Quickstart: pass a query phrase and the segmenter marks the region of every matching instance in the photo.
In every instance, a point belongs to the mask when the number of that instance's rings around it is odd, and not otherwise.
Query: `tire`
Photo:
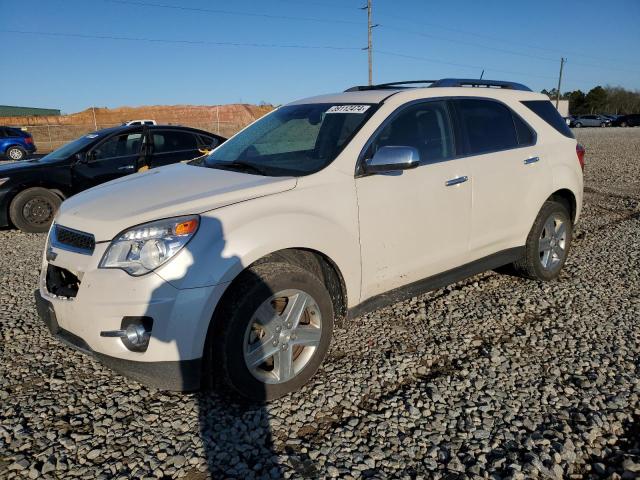
[[[601,127],[603,128],[607,126],[605,122],[603,122],[600,124],[600,128]]]
[[[567,258],[572,238],[573,227],[570,215],[565,205],[555,201],[545,201],[531,229],[526,241],[524,257],[512,264],[513,271],[518,275],[526,278],[544,281],[554,280],[558,276]],[[553,233],[549,239],[550,222],[553,218]]]
[[[25,159],[27,155],[26,151],[21,148],[17,146],[12,146],[7,149],[6,153],[7,159],[17,161]]]
[[[13,225],[24,232],[33,233],[40,233],[48,231],[50,225],[62,201],[60,197],[53,192],[47,189],[39,187],[33,187],[22,191],[15,196],[10,205],[9,210],[9,215]]]
[[[627,122],[625,121],[624,121],[620,123],[620,126],[623,127],[623,128],[628,126]]]
[[[575,124],[575,128],[580,128],[582,127],[582,123],[578,122],[576,123]]]
[[[325,286],[317,277],[300,267],[285,263],[265,263],[251,267],[241,274],[225,295],[212,320],[205,347],[203,378],[203,385],[216,387],[221,392],[233,398],[253,402],[262,402],[275,399],[300,388],[314,375],[325,357],[331,340],[334,320],[333,306],[330,295]],[[294,323],[288,323],[285,319],[289,306],[305,305],[297,329]],[[260,308],[263,317],[262,325],[255,323],[254,316]],[[298,344],[304,337],[311,343],[307,346]],[[278,368],[289,363],[292,368]]]

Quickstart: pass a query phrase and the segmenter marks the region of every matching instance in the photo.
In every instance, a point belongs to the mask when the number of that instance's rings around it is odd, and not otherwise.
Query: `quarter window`
[[[435,162],[454,157],[454,143],[446,103],[442,101],[435,101],[421,103],[405,108],[382,129],[373,143],[367,157],[372,156],[382,146],[407,146],[416,148],[420,155],[421,162]]]
[[[464,99],[455,101],[461,124],[466,132],[468,153],[473,155],[515,148],[519,146],[518,137],[511,110],[501,103],[493,101],[478,99]]]

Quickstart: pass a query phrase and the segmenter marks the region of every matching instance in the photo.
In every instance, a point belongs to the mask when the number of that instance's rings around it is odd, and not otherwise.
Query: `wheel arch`
[[[575,223],[577,211],[577,201],[576,197],[572,191],[566,188],[564,188],[554,192],[549,196],[547,200],[553,200],[563,204],[566,207],[570,214],[571,220]]]

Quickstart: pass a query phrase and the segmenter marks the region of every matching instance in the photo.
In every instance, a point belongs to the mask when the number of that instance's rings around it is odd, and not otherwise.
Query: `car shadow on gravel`
[[[207,472],[202,472],[201,462],[199,470],[189,467],[191,459],[187,458],[182,468],[187,480],[199,480],[207,478],[283,478],[278,465],[277,456],[274,452],[269,417],[265,402],[265,392],[257,392],[255,402],[241,402],[230,393],[219,391],[216,375],[220,369],[215,365],[210,344],[200,332],[207,332],[207,325],[200,325],[194,331],[193,335],[202,335],[203,338],[193,339],[185,338],[176,327],[152,333],[152,340],[175,345],[180,352],[180,359],[187,360],[192,359],[196,350],[202,351],[200,390],[194,396],[197,403],[200,440],[207,462]],[[213,257],[210,251],[193,253],[191,264],[175,282],[178,283],[189,275],[191,269],[198,269],[200,274],[207,264],[218,272],[244,268],[237,256],[225,256],[224,251],[226,243],[222,224],[217,220],[208,219],[207,232],[214,232],[209,245],[215,252]],[[193,384],[193,364],[181,362],[181,380],[184,387]],[[181,315],[187,323],[196,324],[189,316],[200,317],[200,311],[189,312],[189,303],[185,303]],[[163,301],[167,291],[151,293],[149,305]],[[218,329],[213,325],[208,335],[216,335]],[[152,307],[148,313],[152,317]],[[174,311],[174,320],[178,317]]]

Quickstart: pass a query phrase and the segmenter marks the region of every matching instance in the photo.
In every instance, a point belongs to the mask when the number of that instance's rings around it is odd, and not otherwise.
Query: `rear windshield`
[[[555,129],[563,135],[569,138],[575,138],[573,133],[565,121],[550,101],[546,100],[539,100],[537,101],[523,101],[522,103]]]

